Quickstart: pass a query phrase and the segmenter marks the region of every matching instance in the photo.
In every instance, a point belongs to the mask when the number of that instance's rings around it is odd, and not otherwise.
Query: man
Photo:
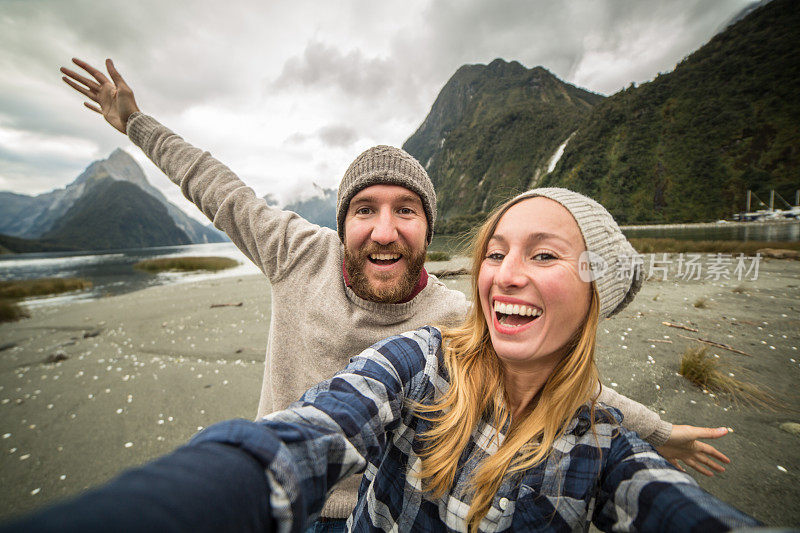
[[[315,226],[295,214],[270,207],[225,166],[138,110],[133,94],[110,60],[105,61],[111,80],[88,63],[72,59],[94,79],[62,67],[65,82],[95,103],[84,103],[132,140],[183,192],[220,229],[264,272],[271,282],[273,292],[269,338],[258,416],[286,407],[312,386],[344,368],[349,358],[380,339],[425,325],[455,325],[463,319],[468,305],[463,294],[446,287],[423,269],[426,248],[431,239],[436,213],[436,197],[428,174],[414,158],[400,149],[381,145],[365,151],[349,166],[340,185],[337,200],[337,232]],[[622,410],[626,425],[660,448],[677,467],[677,458],[707,473],[703,465],[723,471],[710,457],[726,462],[727,458],[712,447],[695,439],[720,437],[727,431],[671,425],[644,407],[606,388],[599,399]],[[339,528],[355,506],[359,479],[350,478],[332,493],[320,515]]]

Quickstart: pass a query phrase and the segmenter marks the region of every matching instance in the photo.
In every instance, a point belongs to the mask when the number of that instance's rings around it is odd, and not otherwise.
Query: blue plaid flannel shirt
[[[306,392],[300,401],[257,422],[227,421],[208,428],[196,436],[192,442],[222,442],[245,450],[263,464],[270,489],[269,502],[271,514],[282,531],[300,531],[317,516],[329,492],[339,480],[353,474],[364,472],[358,503],[347,523],[351,531],[463,531],[470,500],[469,480],[479,463],[497,448],[496,429],[486,420],[480,424],[462,455],[452,490],[439,499],[423,492],[418,477],[420,443],[416,436],[430,427],[408,407],[408,401],[431,403],[449,387],[442,360],[441,335],[436,328],[426,327],[379,342],[352,359],[346,370]],[[675,469],[648,444],[619,424],[621,416],[612,408],[595,411],[595,434],[590,430],[589,407],[581,407],[545,462],[504,480],[479,528],[483,531],[587,531],[590,521],[603,530],[670,531],[720,531],[759,523],[702,490],[691,477]]]

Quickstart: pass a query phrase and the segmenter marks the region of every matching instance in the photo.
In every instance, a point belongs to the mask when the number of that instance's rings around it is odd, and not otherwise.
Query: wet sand
[[[108,480],[122,470],[171,451],[204,426],[233,417],[253,418],[257,408],[269,321],[270,287],[261,275],[156,287],[100,300],[34,308],[30,319],[0,326],[0,520],[30,510]],[[800,309],[800,261],[763,261],[756,281],[650,279],[636,300],[619,316],[601,322],[598,334],[598,359],[604,383],[658,411],[670,422],[733,427],[735,432],[714,444],[734,460],[726,472],[711,479],[695,474],[702,487],[770,525],[800,525],[800,437],[780,429],[784,422],[800,422]],[[732,405],[728,398],[706,394],[677,374],[680,353],[697,342],[679,335],[699,337],[729,345],[752,356],[708,347],[736,377],[770,389],[784,404],[775,411]],[[664,320],[698,329],[697,334],[661,325]],[[462,260],[428,265],[429,270],[463,265]],[[447,280],[450,286],[466,291],[465,277]],[[705,310],[692,305],[700,297],[708,299]],[[59,354],[67,358],[57,362],[44,361]]]

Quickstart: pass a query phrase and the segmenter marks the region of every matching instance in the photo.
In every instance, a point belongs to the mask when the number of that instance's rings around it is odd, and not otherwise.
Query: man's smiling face
[[[395,303],[403,301],[411,292],[418,281],[425,260],[427,221],[422,202],[417,194],[403,187],[395,185],[373,185],[358,192],[350,201],[344,223],[345,243],[345,264],[351,283],[352,290],[363,299],[376,302]]]

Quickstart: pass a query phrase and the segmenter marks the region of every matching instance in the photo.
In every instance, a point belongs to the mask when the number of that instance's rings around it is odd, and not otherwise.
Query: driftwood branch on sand
[[[752,357],[752,355],[726,344],[713,341],[706,339],[678,334],[679,337],[697,341],[706,344],[734,352],[746,356]],[[688,327],[681,324],[677,324],[664,321],[661,324],[671,327],[697,333],[699,330],[695,328]],[[647,339],[656,342],[663,342],[657,340]]]
[[[694,328],[690,328],[690,327],[679,324],[670,323],[670,322],[663,321],[662,324],[671,327],[685,330],[693,332],[698,332],[698,330]]]
[[[744,355],[750,357],[753,355],[737,349],[729,345],[705,339],[687,336],[678,334],[680,337],[696,341],[716,347],[728,350],[738,354]]]
[[[436,277],[436,278],[441,279],[449,277],[453,277],[465,275],[469,275],[470,271],[464,267],[459,269],[447,270],[443,270],[432,272],[430,273]]]

